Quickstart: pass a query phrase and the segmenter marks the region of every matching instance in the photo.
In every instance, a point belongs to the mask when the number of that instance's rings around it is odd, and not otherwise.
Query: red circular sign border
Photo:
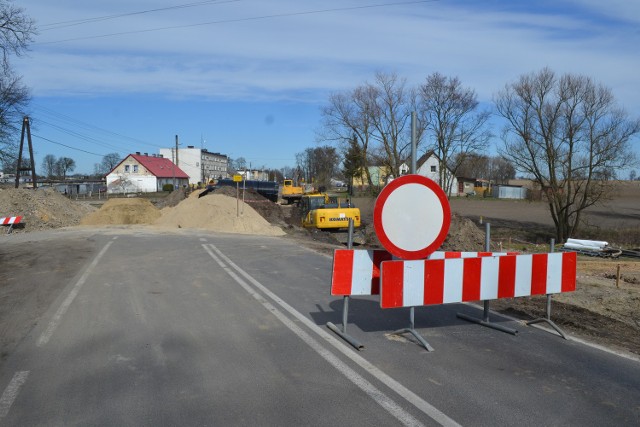
[[[374,228],[379,241],[385,249],[393,255],[401,259],[410,260],[414,260],[425,259],[442,245],[447,236],[450,227],[451,217],[451,211],[447,196],[439,185],[432,180],[421,175],[410,174],[412,175],[405,175],[395,179],[385,186],[376,200],[374,207]],[[443,223],[440,232],[434,241],[424,248],[416,251],[408,251],[398,247],[390,241],[382,226],[382,212],[385,203],[394,190],[405,184],[420,184],[425,186],[432,190],[439,200],[443,211]]]

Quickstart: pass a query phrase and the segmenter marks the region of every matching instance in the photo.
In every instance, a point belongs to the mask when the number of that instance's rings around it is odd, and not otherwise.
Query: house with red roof
[[[172,184],[176,188],[187,186],[189,182],[189,176],[179,168],[170,160],[159,155],[151,155],[138,153],[130,154],[109,172],[106,176],[107,189],[108,193],[158,192],[163,190],[164,184]]]

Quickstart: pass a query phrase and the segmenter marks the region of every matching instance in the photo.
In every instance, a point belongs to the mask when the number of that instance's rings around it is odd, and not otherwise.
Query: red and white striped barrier
[[[576,286],[576,266],[577,258],[575,252],[564,252],[527,255],[510,255],[467,258],[452,258],[406,261],[387,261],[381,264],[380,282],[382,288],[381,295],[381,308],[406,307],[485,300],[557,293],[574,291]]]
[[[365,250],[339,249],[334,252],[334,259],[332,271],[332,281],[331,294],[335,296],[370,295],[378,295],[380,292],[379,282],[380,274],[380,264],[384,261],[388,261],[393,259],[392,255],[388,252],[384,250]]]
[[[332,279],[331,296],[377,295],[380,293],[380,268],[382,262],[396,259],[392,254],[385,250],[338,249],[334,253],[332,273]],[[427,259],[452,259],[486,257],[494,256],[515,255],[515,252],[498,253],[488,252],[449,252],[439,251],[431,254]]]
[[[0,218],[0,225],[11,225],[20,223],[22,219],[22,216],[14,216],[10,217],[6,217]]]

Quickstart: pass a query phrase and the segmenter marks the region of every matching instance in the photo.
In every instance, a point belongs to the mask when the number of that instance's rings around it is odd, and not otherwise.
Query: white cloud
[[[548,66],[559,72],[579,72],[611,86],[616,94],[639,112],[638,102],[627,89],[634,85],[640,60],[637,54],[637,39],[629,40],[625,29],[594,23],[593,13],[606,13],[607,19],[624,19],[639,8],[620,1],[605,12],[595,1],[566,1],[566,8],[578,5],[590,11],[589,17],[574,13],[510,10],[508,1],[495,11],[469,3],[436,2],[414,5],[339,11],[252,20],[252,17],[362,5],[363,2],[318,1],[298,2],[281,0],[267,2],[241,1],[147,14],[42,32],[37,40],[42,42],[236,19],[240,21],[80,40],[53,44],[36,44],[29,58],[20,60],[17,65],[36,95],[104,93],[157,93],[169,96],[201,96],[215,98],[288,98],[315,93],[319,100],[326,99],[326,92],[351,88],[371,78],[377,70],[394,71],[416,84],[433,71],[459,76],[464,84],[475,88],[484,99],[518,76]],[[56,2],[55,8],[46,0],[33,0],[27,8],[42,24],[175,5],[176,1],[94,2]]]

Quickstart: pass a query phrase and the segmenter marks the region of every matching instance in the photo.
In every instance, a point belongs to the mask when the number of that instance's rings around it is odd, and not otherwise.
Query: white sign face
[[[398,247],[407,251],[420,251],[431,242],[435,241],[439,234],[444,220],[444,213],[438,197],[432,190],[423,185],[410,183],[400,187],[390,194],[382,210],[382,222],[384,230],[389,240]]]
[[[434,181],[419,175],[406,175],[392,181],[382,191],[376,201],[374,212],[374,225],[378,238],[387,251],[402,259],[423,259],[440,247],[446,238],[450,224],[450,209],[447,197],[444,192]]]

